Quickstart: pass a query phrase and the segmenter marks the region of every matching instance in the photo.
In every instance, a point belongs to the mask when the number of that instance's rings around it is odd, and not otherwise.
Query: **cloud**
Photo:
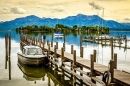
[[[52,14],[53,13],[58,12],[63,12],[64,10],[63,6],[59,5],[59,6],[51,9]]]
[[[98,5],[93,2],[89,2],[89,5],[94,6],[92,7],[98,10],[101,10],[102,8],[102,7]]]
[[[10,9],[6,7],[4,7],[0,12],[2,14],[6,14],[10,13]]]
[[[130,17],[126,17],[128,18],[124,18],[124,20],[129,21],[130,21]]]
[[[16,7],[12,7],[11,10],[12,13],[17,14],[23,14],[27,12],[22,8]]]
[[[24,14],[28,12],[29,11],[24,10],[23,8],[17,7],[13,7],[9,8],[5,7],[1,10],[3,11],[0,11],[1,14],[12,14],[10,13],[17,14]]]

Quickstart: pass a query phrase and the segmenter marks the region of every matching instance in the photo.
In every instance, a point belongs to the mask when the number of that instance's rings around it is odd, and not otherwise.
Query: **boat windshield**
[[[39,48],[29,48],[27,53],[29,54],[27,55],[38,55],[42,54],[42,50]]]

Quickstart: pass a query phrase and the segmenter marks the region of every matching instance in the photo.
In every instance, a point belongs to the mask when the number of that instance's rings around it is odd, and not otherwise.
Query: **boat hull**
[[[18,60],[24,64],[37,66],[41,65],[45,63],[45,58],[47,57],[34,58],[28,58],[24,56],[20,55],[22,54],[17,54],[18,56]]]

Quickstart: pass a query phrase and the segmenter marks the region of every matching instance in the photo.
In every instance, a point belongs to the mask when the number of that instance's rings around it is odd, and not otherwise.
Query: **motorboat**
[[[42,50],[40,47],[36,46],[30,46],[32,45],[28,46],[24,46],[22,52],[18,52],[17,54],[18,56],[18,60],[22,62],[23,64],[32,65],[36,65],[37,66],[41,64],[47,64],[48,63],[48,59],[46,55],[43,55]]]
[[[54,33],[54,36],[63,36],[63,33],[61,32],[58,32]]]

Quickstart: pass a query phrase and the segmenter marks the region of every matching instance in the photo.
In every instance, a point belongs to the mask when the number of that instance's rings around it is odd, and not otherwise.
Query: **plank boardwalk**
[[[129,86],[130,84],[130,74],[128,73],[126,73],[116,69],[114,69],[114,81],[120,84],[124,85],[128,85]],[[85,68],[90,69],[90,60],[88,60],[78,56],[76,56],[76,63],[81,66]],[[101,75],[106,71],[108,71],[108,67],[104,65],[96,63],[94,63],[94,68],[95,72],[101,74]],[[73,61],[73,54],[67,53],[69,52],[64,52],[64,57],[69,60],[72,61]],[[57,48],[57,54],[60,55],[61,55],[61,50],[58,50]],[[52,46],[50,49],[51,52],[54,52],[54,48]],[[47,46],[44,47],[47,51],[48,47]]]
[[[115,69],[114,70],[114,82],[118,83],[124,86],[125,85],[126,86],[130,86],[130,73],[123,72],[119,70]],[[88,60],[78,56],[76,56],[76,64],[82,67],[89,69],[91,69],[90,66],[90,60]],[[102,74],[106,71],[108,71],[108,67],[104,65],[100,64],[94,62],[94,71],[98,74],[104,75]],[[64,58],[72,62],[73,62],[73,54],[67,53],[69,52],[64,52]],[[61,55],[61,50],[57,49],[57,53],[60,57]],[[54,48],[52,47],[50,47],[50,52],[53,52],[54,54]],[[44,45],[44,50],[45,48],[48,52],[48,46]],[[23,43],[26,45],[28,45],[26,43],[21,41]]]

